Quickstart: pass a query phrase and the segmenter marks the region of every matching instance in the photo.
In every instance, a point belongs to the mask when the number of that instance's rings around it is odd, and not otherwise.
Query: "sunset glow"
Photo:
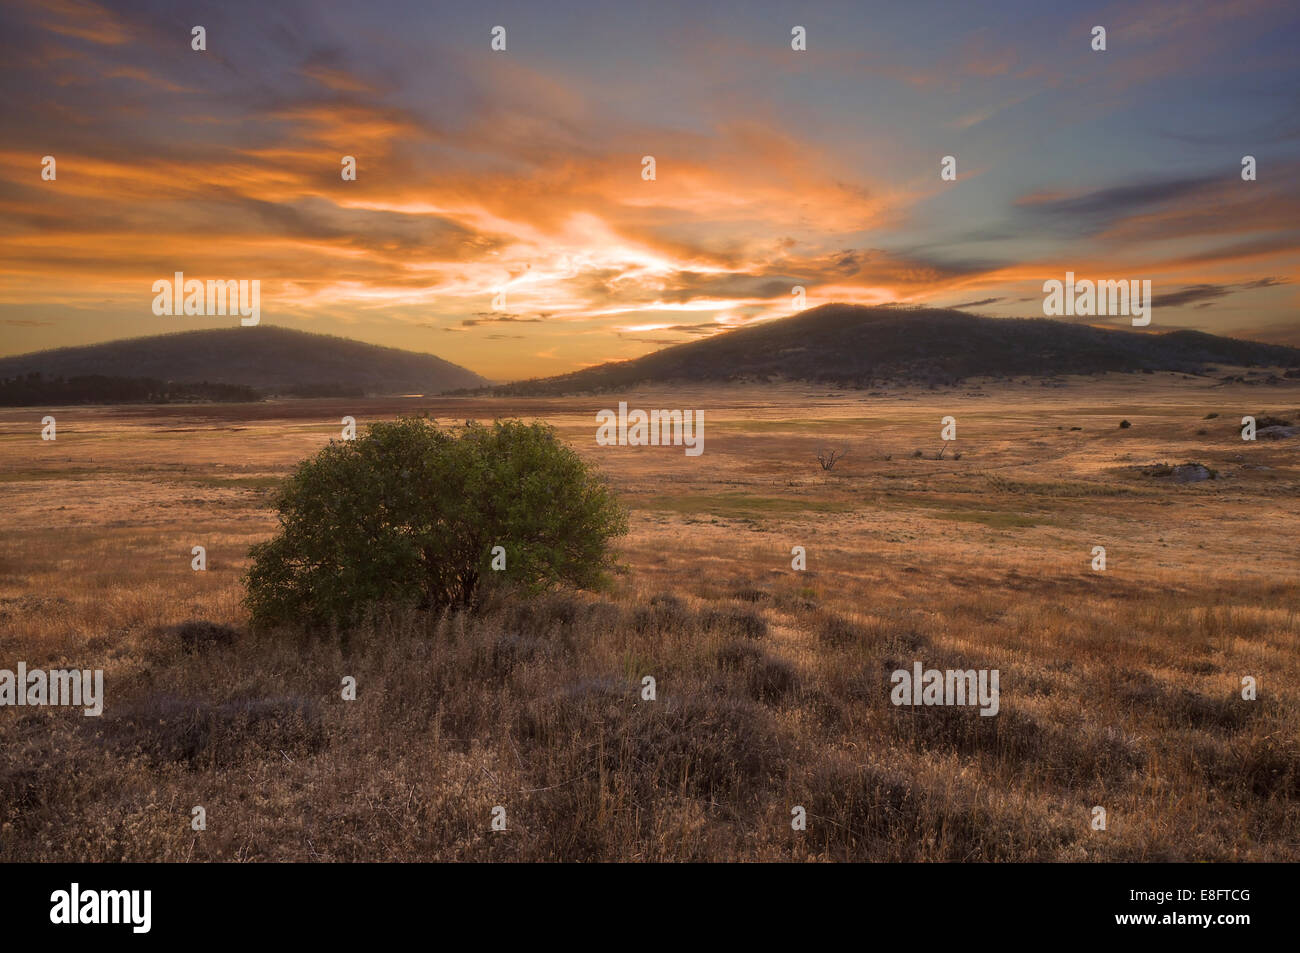
[[[202,278],[261,280],[265,322],[435,353],[496,380],[543,375],[627,357],[795,310],[792,288],[804,287],[808,307],[832,301],[958,306],[997,317],[1042,315],[1042,281],[1063,273],[1153,280],[1158,329],[1187,327],[1296,344],[1300,257],[1294,6],[1253,1],[1226,7],[1159,0],[1079,13],[1026,2],[926,20],[909,7],[866,13],[856,4],[824,5],[807,17],[809,51],[790,52],[788,14],[766,5],[616,11],[596,5],[508,4],[487,14],[413,3],[293,6],[235,2],[204,9],[208,51],[190,50],[191,11],[164,3],[11,3],[0,16],[7,109],[1,119],[0,354],[220,325],[221,319],[154,317],[149,285],[177,270]],[[1109,23],[1113,48],[1093,56],[1085,40],[1094,19]],[[502,21],[511,32],[508,53],[489,51],[489,28]],[[957,181],[939,180],[942,156],[956,156]],[[1241,157],[1257,157],[1258,180],[1241,180]],[[356,181],[340,178],[341,157],[356,157]],[[41,180],[44,155],[57,158],[57,180]],[[655,180],[642,179],[642,156],[655,157]]]

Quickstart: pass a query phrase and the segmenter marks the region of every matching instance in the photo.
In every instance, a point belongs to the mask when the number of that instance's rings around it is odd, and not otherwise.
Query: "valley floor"
[[[1242,416],[1270,414],[1300,423],[1300,384],[1232,385],[1168,374],[869,394],[798,385],[706,388],[558,399],[297,400],[255,404],[0,410],[0,667],[105,669],[104,716],[57,708],[0,707],[0,860],[1300,860],[1300,439],[1242,441]],[[545,421],[607,474],[631,512],[614,589],[493,605],[477,616],[392,614],[343,639],[248,631],[240,578],[249,546],[275,531],[268,495],[293,464],[339,435],[344,415],[366,422],[422,411],[447,424],[514,416]],[[679,447],[597,446],[595,414],[622,399],[631,407],[703,410],[705,453],[692,458]],[[1000,671],[1000,712],[991,718],[970,707],[898,707],[890,703],[891,672],[924,668]],[[198,618],[234,626],[235,641],[186,651],[174,626]],[[1216,478],[1179,484],[1158,465],[1204,464]],[[815,461],[821,448],[848,450],[830,472]],[[44,414],[56,416],[57,441],[39,439]],[[342,677],[357,679],[357,701],[340,699]],[[206,547],[207,571],[191,570],[193,546]],[[940,440],[943,417],[955,418],[957,440]],[[192,807],[205,808],[207,830],[191,830]],[[805,808],[807,830],[791,829],[792,808]],[[655,678],[656,700],[641,700],[643,677]],[[1259,697],[1242,699],[1243,677],[1254,678]],[[495,806],[505,807],[506,830],[492,831]],[[806,570],[792,569],[793,548],[806,550]]]

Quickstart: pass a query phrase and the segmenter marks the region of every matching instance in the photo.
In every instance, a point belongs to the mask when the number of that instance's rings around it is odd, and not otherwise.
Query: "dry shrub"
[[[202,699],[163,697],[154,698],[119,715],[103,721],[101,739],[119,755],[141,757],[154,765],[180,764],[190,769],[228,767],[269,752],[285,757],[317,751],[327,742],[318,704],[300,697],[247,698],[214,704]]]
[[[234,645],[239,637],[239,631],[232,626],[205,620],[189,620],[176,628],[176,635],[183,649],[193,652],[200,652],[215,648],[227,648]]]
[[[731,636],[737,636],[748,639],[760,639],[768,634],[768,624],[760,612],[740,607],[727,607],[725,608],[709,608],[700,614],[700,624],[703,629]]]
[[[749,641],[734,641],[724,645],[717,652],[717,664],[720,671],[742,676],[745,691],[752,700],[770,704],[778,704],[799,690],[800,681],[793,665],[769,654]]]

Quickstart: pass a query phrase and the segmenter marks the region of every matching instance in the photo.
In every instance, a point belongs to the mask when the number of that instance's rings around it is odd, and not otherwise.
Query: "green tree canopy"
[[[405,601],[425,608],[474,603],[484,583],[511,584],[533,592],[557,585],[592,587],[602,582],[613,565],[612,538],[626,532],[626,517],[603,478],[560,440],[549,426],[510,421],[445,430],[427,419],[409,417],[375,424],[355,440],[335,441],[296,468],[275,499],[281,528],[275,537],[252,548],[246,600],[256,623],[353,624],[370,605]],[[504,548],[505,570],[493,570],[494,546]]]

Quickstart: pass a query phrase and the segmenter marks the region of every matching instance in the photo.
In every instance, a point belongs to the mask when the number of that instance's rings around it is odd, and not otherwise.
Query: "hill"
[[[489,382],[473,372],[432,355],[368,344],[339,337],[261,325],[255,327],[189,331],[50,350],[0,358],[0,381],[39,375],[45,380],[84,381],[98,379],[118,382],[102,395],[91,394],[88,399],[115,400],[115,394],[130,390],[122,381],[199,383],[252,389],[259,394],[309,396],[351,395],[434,394],[449,390],[486,386]]]
[[[996,319],[947,310],[829,304],[788,317],[734,330],[701,341],[672,346],[631,361],[613,362],[556,377],[519,382],[498,388],[499,393],[524,395],[603,391],[650,383],[787,379],[862,387],[883,381],[947,386],[965,379],[1170,370],[1199,374],[1211,365],[1300,367],[1300,349],[1221,337],[1194,331],[1150,333],[1105,329],[1044,319]]]

